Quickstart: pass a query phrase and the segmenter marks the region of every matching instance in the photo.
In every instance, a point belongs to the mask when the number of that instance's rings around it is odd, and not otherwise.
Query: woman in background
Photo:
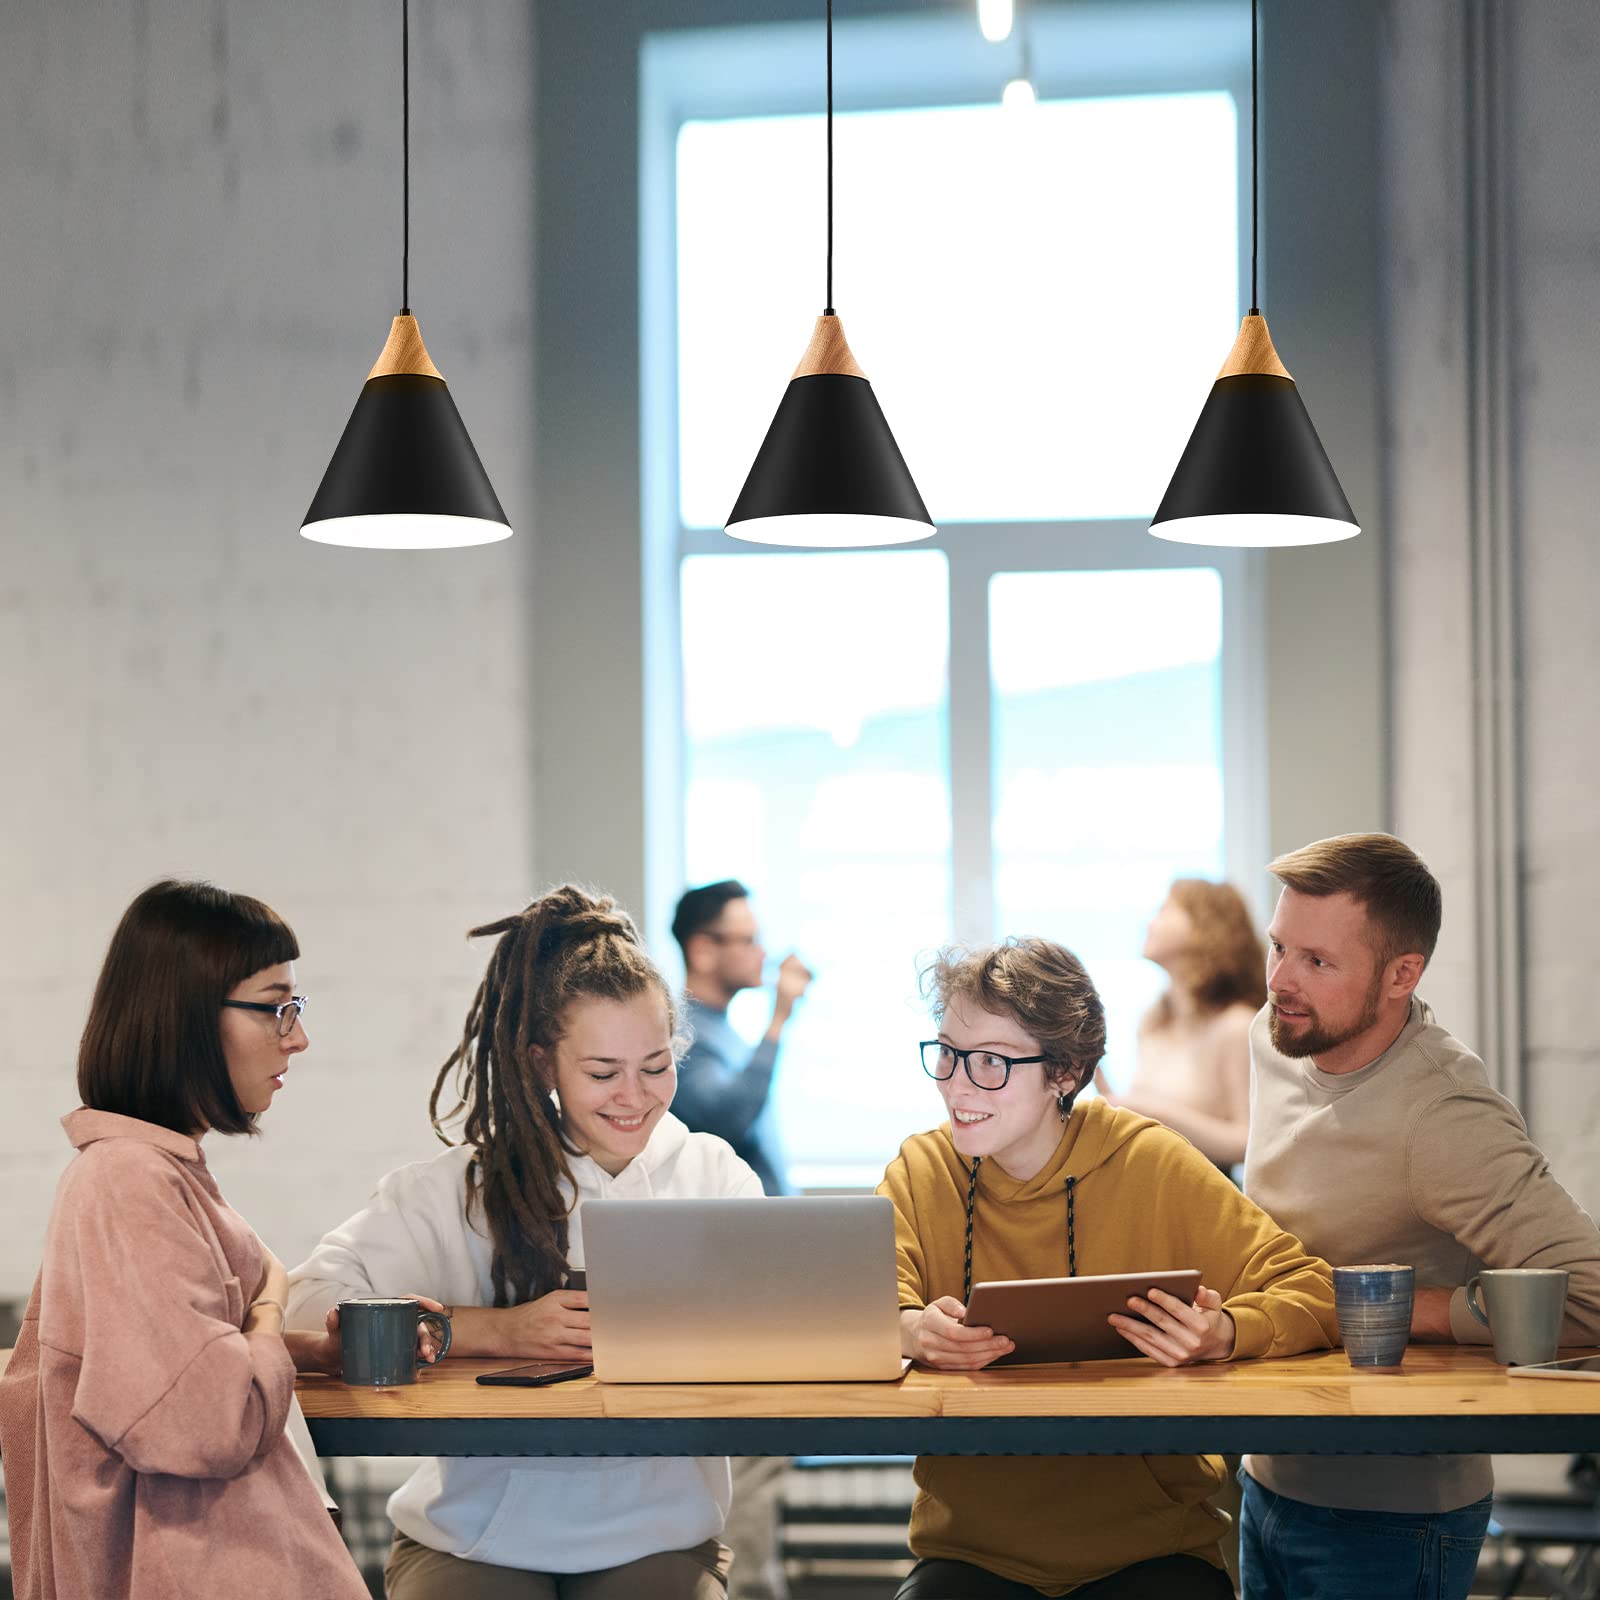
[[[383,1177],[368,1207],[325,1236],[312,1257],[292,1273],[291,1324],[315,1328],[328,1307],[353,1293],[394,1293],[415,1284],[451,1305],[452,1355],[585,1362],[591,1358],[587,1294],[568,1281],[583,1270],[582,1205],[588,1198],[759,1197],[760,1180],[722,1139],[690,1131],[671,1114],[678,1047],[673,998],[628,918],[613,902],[568,885],[472,935],[497,939],[458,1046],[439,1073],[430,1107],[436,1132],[463,1115],[464,1143]],[[716,1600],[725,1593],[730,1557],[720,1540],[730,1502],[729,1465],[720,1458],[431,1458],[392,1496],[388,1510],[397,1530],[386,1573],[388,1600],[483,1600],[515,1594],[605,1600]],[[441,1117],[440,1100],[453,1077],[457,1104]]]
[[[1155,1119],[1185,1136],[1225,1172],[1243,1160],[1248,1136],[1250,1080],[1249,1026],[1265,1000],[1265,951],[1243,899],[1231,885],[1192,878],[1177,879],[1148,929],[1143,956],[1167,971],[1170,986],[1141,1021],[1135,1070],[1130,1088],[1115,1095],[1098,1075],[1095,1085],[1111,1103]]]
[[[76,1153],[57,1187],[40,1270],[10,1366],[0,1383],[0,1441],[9,1507],[13,1584],[19,1600],[205,1595],[362,1600],[368,1594],[286,1429],[297,1366],[337,1371],[337,1342],[326,1330],[285,1336],[286,1270],[222,1197],[200,1146],[203,1135],[253,1133],[307,1039],[295,986],[296,937],[262,902],[203,883],[164,881],[139,894],[116,928],[96,987],[78,1057],[80,1107],[62,1120]]]

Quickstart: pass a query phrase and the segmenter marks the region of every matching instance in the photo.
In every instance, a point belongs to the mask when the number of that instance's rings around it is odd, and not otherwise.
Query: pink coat
[[[136,1119],[80,1108],[62,1120],[77,1154],[58,1185],[40,1271],[9,1368],[0,1382],[0,1443],[9,1507],[14,1584],[18,1600],[170,1600],[183,1596],[365,1600],[365,1588],[284,1428],[294,1386],[294,1369],[280,1337],[240,1329],[263,1270],[259,1239],[222,1198],[196,1140]]]

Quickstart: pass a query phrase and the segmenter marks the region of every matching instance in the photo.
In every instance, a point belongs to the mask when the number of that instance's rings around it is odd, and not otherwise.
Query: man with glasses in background
[[[786,1186],[779,1149],[767,1114],[782,1032],[813,975],[795,955],[788,955],[778,968],[773,1014],[763,1038],[752,1048],[731,1026],[726,1012],[735,994],[761,985],[766,954],[745,886],[731,879],[688,890],[677,905],[671,930],[682,951],[685,970],[685,1017],[693,1038],[680,1067],[671,1111],[691,1129],[721,1136],[754,1169],[768,1195],[783,1194]],[[729,1590],[730,1600],[783,1600],[787,1594],[778,1539],[778,1503],[788,1459],[780,1457],[733,1457],[733,1503],[723,1537],[735,1555]]]
[[[812,974],[794,954],[787,956],[777,971],[774,1006],[769,1026],[754,1049],[730,1026],[727,1013],[732,999],[743,990],[761,986],[766,955],[745,885],[732,879],[689,890],[678,902],[671,930],[684,955],[686,1015],[693,1039],[680,1067],[673,1113],[691,1129],[723,1137],[756,1172],[769,1196],[787,1190],[779,1149],[767,1114],[781,1037],[796,1004],[811,982]]]

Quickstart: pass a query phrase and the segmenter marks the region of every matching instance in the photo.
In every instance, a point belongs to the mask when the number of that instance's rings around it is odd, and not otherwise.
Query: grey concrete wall
[[[202,875],[269,899],[297,928],[311,1039],[259,1141],[209,1141],[227,1193],[290,1259],[364,1197],[387,1166],[431,1151],[425,1094],[458,1032],[483,956],[461,938],[466,926],[517,905],[533,884],[535,709],[532,685],[532,14],[521,0],[413,7],[413,307],[518,534],[490,549],[410,554],[334,550],[298,539],[297,527],[400,300],[399,7],[392,3],[13,0],[0,45],[0,929],[0,1298],[27,1292],[65,1142],[54,1120],[72,1106],[75,1045],[106,938],[131,895],[160,874]]]
[[[1600,630],[1600,548],[1595,537],[1600,494],[1600,193],[1594,158],[1600,143],[1600,9],[1581,0],[1516,8],[1510,88],[1517,139],[1513,182],[1518,206],[1513,328],[1519,410],[1516,440],[1522,654],[1523,852],[1526,1055],[1529,1107],[1536,1131],[1558,1170],[1600,1216],[1600,1036],[1594,1025],[1593,999],[1600,968],[1591,928],[1600,900]]]
[[[1490,1062],[1515,1089],[1559,1177],[1594,1211],[1600,1208],[1600,1046],[1591,1018],[1597,963],[1588,925],[1600,895],[1600,751],[1596,745],[1600,563],[1594,532],[1600,487],[1600,197],[1592,154],[1600,144],[1600,9],[1584,0],[1498,6],[1480,17],[1454,0],[1392,0],[1385,27],[1386,295],[1389,367],[1386,463],[1392,537],[1394,827],[1429,858],[1446,890],[1446,931],[1426,988],[1445,1022],[1468,1037],[1484,982],[1510,983],[1521,996],[1522,1028],[1516,1059]],[[1503,685],[1517,751],[1511,868],[1522,927],[1517,952],[1502,960],[1475,931],[1486,852],[1477,826],[1474,739],[1482,734],[1483,651],[1473,628],[1472,520],[1479,512],[1473,426],[1475,282],[1469,245],[1473,209],[1492,201],[1508,208],[1505,261],[1489,309],[1507,329],[1507,358],[1488,393],[1504,420],[1505,523],[1514,563],[1508,604],[1514,651]],[[1498,156],[1487,163],[1474,157],[1468,130],[1471,25],[1488,21],[1496,49]]]

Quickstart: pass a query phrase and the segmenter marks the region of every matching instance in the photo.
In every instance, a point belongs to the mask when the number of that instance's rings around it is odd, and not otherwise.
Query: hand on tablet
[[[1112,1314],[1107,1320],[1140,1351],[1163,1365],[1172,1366],[1229,1359],[1234,1351],[1236,1329],[1217,1292],[1201,1285],[1191,1306],[1160,1289],[1152,1289],[1149,1297],[1135,1296],[1128,1300],[1131,1316]]]
[[[1011,1340],[987,1327],[968,1327],[962,1321],[966,1308],[954,1297],[944,1295],[920,1311],[902,1312],[902,1352],[924,1366],[948,1370],[976,1370],[1011,1352],[1015,1346]]]

